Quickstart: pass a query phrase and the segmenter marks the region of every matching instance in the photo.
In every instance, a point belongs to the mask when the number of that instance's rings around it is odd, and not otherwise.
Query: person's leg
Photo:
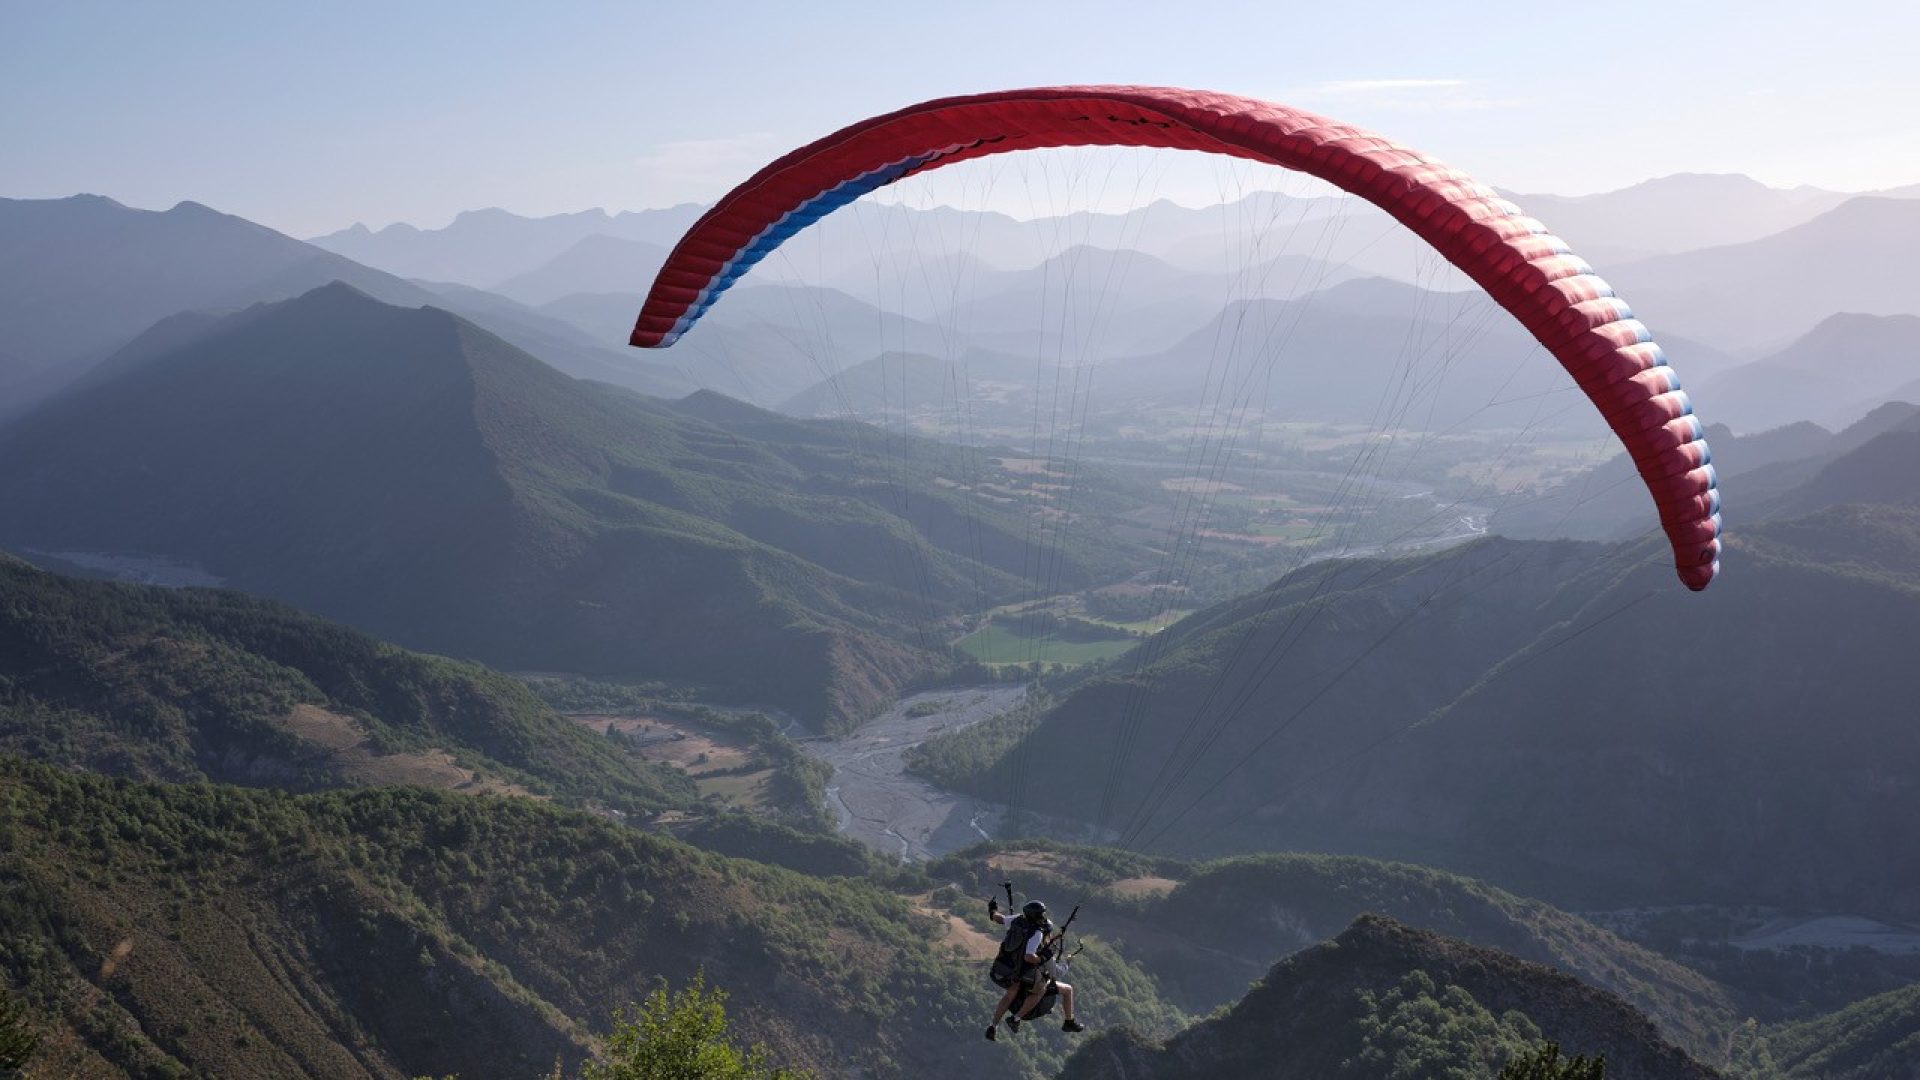
[[[1003,1016],[1013,1004],[1016,995],[1020,989],[1021,985],[1018,981],[1014,981],[1004,992],[995,1009],[990,1026],[997,1026]]]
[[[1059,989],[1064,1009],[1065,1015],[1062,1026],[1062,1030],[1070,1033],[1084,1031],[1084,1026],[1079,1023],[1075,1015],[1073,987],[1066,984],[1059,984]]]

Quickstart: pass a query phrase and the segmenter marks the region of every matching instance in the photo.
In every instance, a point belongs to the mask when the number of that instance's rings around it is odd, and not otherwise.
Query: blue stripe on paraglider
[[[671,345],[705,313],[731,285],[780,244],[823,216],[877,189],[893,182],[931,159],[933,155],[919,155],[886,165],[841,182],[787,212],[770,224],[739,250],[720,269],[702,290],[694,304],[678,319],[670,332],[663,336],[662,345]]]

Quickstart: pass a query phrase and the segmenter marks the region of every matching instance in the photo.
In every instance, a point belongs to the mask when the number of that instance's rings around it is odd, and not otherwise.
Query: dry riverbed
[[[935,858],[994,836],[1003,807],[938,788],[905,772],[905,751],[938,734],[974,724],[1015,707],[1025,695],[1025,686],[992,685],[927,692],[900,699],[885,713],[844,738],[804,740],[802,747],[835,768],[827,789],[828,803],[838,817],[841,833],[889,855],[916,860]]]

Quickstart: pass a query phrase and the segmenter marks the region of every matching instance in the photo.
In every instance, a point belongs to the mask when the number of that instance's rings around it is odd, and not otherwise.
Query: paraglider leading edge
[[[1138,86],[1062,86],[942,98],[862,121],[788,154],[758,171],[708,210],[677,243],[653,284],[629,341],[639,348],[670,347],[741,276],[789,237],[835,209],[899,179],[956,162],[1017,150],[1092,145],[1189,149],[1263,162],[1315,176],[1380,207],[1480,285],[1561,363],[1623,442],[1653,498],[1682,583],[1698,592],[1717,577],[1721,547],[1720,492],[1704,432],[1687,395],[1651,333],[1587,262],[1513,203],[1460,171],[1373,133],[1287,106],[1212,92]]]

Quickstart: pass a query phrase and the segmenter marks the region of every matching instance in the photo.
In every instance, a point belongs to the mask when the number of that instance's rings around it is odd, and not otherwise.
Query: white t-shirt
[[[1022,951],[1022,959],[1027,955],[1036,955],[1045,943],[1046,935],[1045,930],[1035,930],[1027,940],[1025,947]],[[1010,926],[1013,921],[1021,916],[1006,916],[1002,915],[1000,921]]]

